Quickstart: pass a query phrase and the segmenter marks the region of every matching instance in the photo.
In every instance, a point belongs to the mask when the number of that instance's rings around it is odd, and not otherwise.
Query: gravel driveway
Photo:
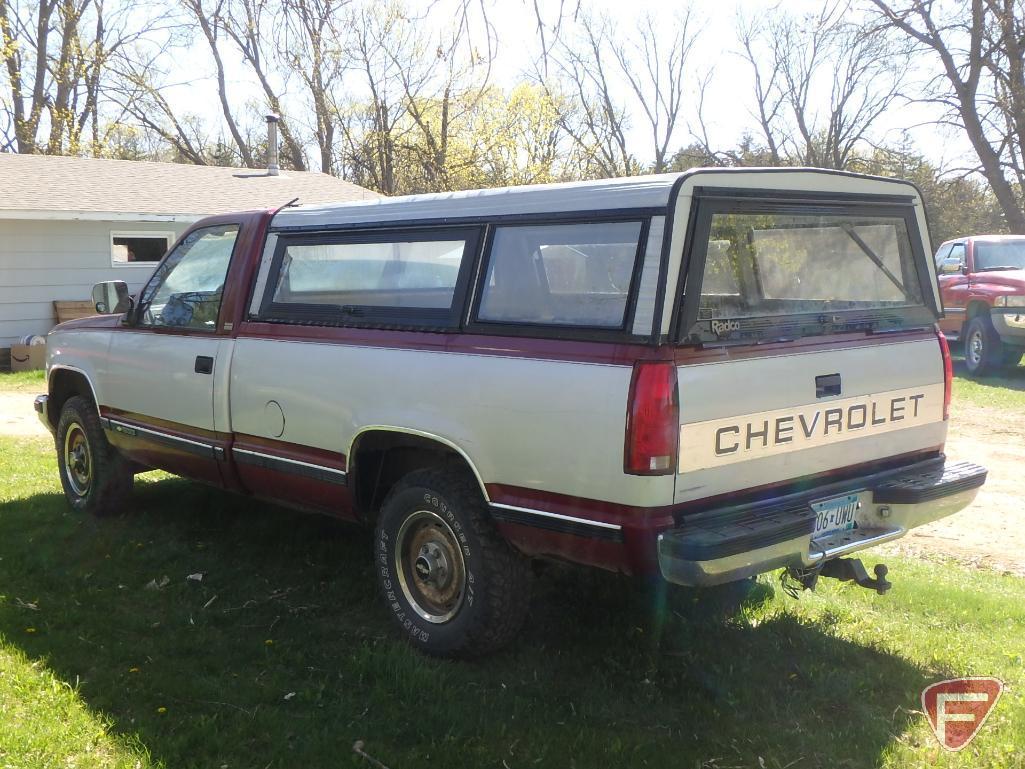
[[[16,435],[21,436],[30,435],[47,436],[47,432],[38,419],[33,407],[33,403],[36,393],[28,392],[6,392],[0,391],[0,435]]]

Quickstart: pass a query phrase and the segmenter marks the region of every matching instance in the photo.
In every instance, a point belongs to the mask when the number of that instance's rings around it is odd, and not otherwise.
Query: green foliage
[[[955,377],[953,381],[953,396],[956,404],[962,402],[977,406],[1002,410],[1000,416],[1011,415],[1020,419],[1025,413],[1025,366],[1008,367],[995,375],[979,378],[968,377],[961,360],[959,346],[952,346],[955,357]]]
[[[945,174],[928,160],[910,149],[879,149],[858,164],[857,170],[910,180],[918,186],[922,193],[934,251],[942,242],[952,238],[980,234],[1007,233],[1006,222],[994,195],[984,182],[974,177]]]

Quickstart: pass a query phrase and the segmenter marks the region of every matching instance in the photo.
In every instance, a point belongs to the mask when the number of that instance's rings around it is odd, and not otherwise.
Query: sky
[[[764,0],[692,0],[692,10],[701,30],[691,60],[690,71],[695,80],[710,69],[713,73],[712,87],[706,92],[705,119],[715,145],[725,148],[734,147],[745,132],[753,132],[758,127],[750,111],[753,107],[752,77],[749,65],[739,56],[735,30],[738,13],[753,18],[771,6]],[[960,131],[930,125],[939,115],[927,105],[898,103],[879,123],[879,137],[888,143],[899,144],[905,134],[919,151],[943,168],[957,168],[973,162],[971,147]],[[487,0],[488,17],[498,34],[498,53],[492,72],[493,83],[509,87],[523,80],[532,65],[531,56],[537,51],[536,24],[532,0]],[[672,20],[672,5],[664,0],[582,0],[592,12],[605,14],[626,31],[634,27],[640,14],[649,13]],[[201,40],[194,42],[194,55],[182,56],[172,71],[172,79],[186,84],[203,78],[213,88],[212,65]],[[194,92],[187,85],[177,88],[173,98],[212,121],[221,120],[216,98],[197,103]],[[260,93],[239,62],[232,60],[225,50],[229,78],[245,98],[258,98]],[[690,143],[690,126],[697,127],[693,112],[687,109],[672,143],[673,150]],[[818,11],[823,0],[776,0],[781,8],[799,13]],[[630,144],[639,148],[651,146],[640,120],[634,120]],[[554,20],[561,9],[559,0],[537,0],[544,18]],[[412,6],[424,7],[427,0],[408,0]],[[575,0],[564,0],[563,8],[571,12]]]

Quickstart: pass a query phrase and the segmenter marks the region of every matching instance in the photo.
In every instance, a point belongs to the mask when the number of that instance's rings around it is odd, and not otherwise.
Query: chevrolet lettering
[[[680,472],[699,468],[693,463],[703,461],[722,464],[745,460],[748,453],[778,453],[799,450],[823,444],[851,439],[867,433],[883,434],[911,423],[923,423],[942,419],[943,389],[932,386],[871,396],[835,401],[827,405],[810,406],[803,409],[747,415],[735,418],[681,426]],[[700,441],[711,431],[713,435],[711,457],[700,459]]]
[[[381,604],[397,632],[425,653],[459,658],[487,654],[512,641],[529,615],[533,562],[553,559],[686,586],[713,587],[781,569],[798,588],[832,576],[884,593],[890,585],[881,563],[872,578],[854,555],[968,506],[985,480],[984,468],[945,456],[952,364],[937,322],[942,312],[922,202],[914,185],[897,180],[821,170],[744,168],[417,196],[222,215],[197,222],[167,253],[137,297],[119,283],[97,285],[95,302],[120,312],[62,323],[47,338],[47,391],[35,400],[40,418],[54,434],[60,481],[72,509],[101,516],[130,512],[134,474],[153,467],[237,493],[339,518],[373,531],[371,558]]]

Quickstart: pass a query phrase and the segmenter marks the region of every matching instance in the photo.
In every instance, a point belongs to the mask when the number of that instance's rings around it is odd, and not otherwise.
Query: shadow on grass
[[[906,660],[835,636],[828,621],[812,624],[772,605],[768,587],[729,621],[693,611],[693,592],[653,592],[625,578],[559,567],[546,570],[538,580],[532,614],[521,641],[506,653],[470,664],[428,659],[413,652],[394,634],[376,596],[368,533],[326,519],[303,516],[176,480],[139,484],[134,516],[101,521],[74,516],[57,494],[38,495],[0,505],[0,577],[7,600],[0,602],[0,632],[76,688],[84,703],[112,719],[116,731],[137,737],[156,761],[170,767],[331,767],[368,765],[350,751],[356,739],[392,769],[420,766],[759,766],[759,756],[767,767],[875,766],[887,745],[904,730],[927,675]],[[40,610],[29,613],[14,600],[33,601]]]
[[[968,380],[983,388],[990,388],[1009,389],[1017,391],[1025,391],[1025,365],[1011,366],[1005,367],[992,374],[978,376],[969,374],[965,365],[963,354],[958,350],[953,352],[953,372],[956,377]]]

